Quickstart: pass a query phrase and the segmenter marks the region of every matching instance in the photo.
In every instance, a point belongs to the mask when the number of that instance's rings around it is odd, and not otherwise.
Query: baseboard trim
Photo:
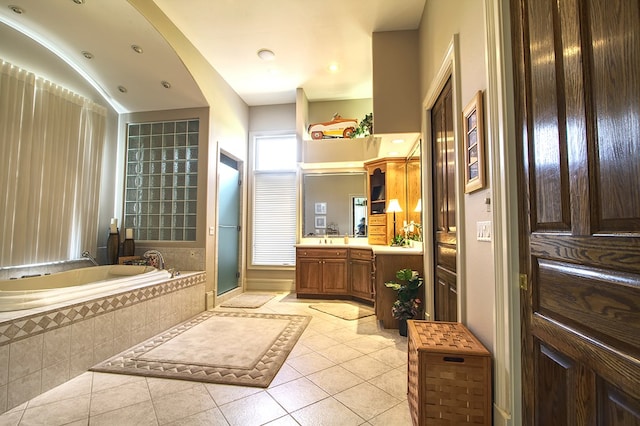
[[[287,292],[291,292],[295,291],[294,281],[290,279],[265,279],[262,278],[258,279],[247,279],[245,284],[246,286],[246,291],[270,291]]]

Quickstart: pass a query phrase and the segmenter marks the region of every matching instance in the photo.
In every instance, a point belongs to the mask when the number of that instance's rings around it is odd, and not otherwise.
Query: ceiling
[[[310,101],[372,98],[371,34],[376,31],[418,29],[426,0],[180,0],[154,0],[156,4],[187,37],[206,59],[249,106],[294,103],[296,88],[303,88]],[[0,25],[2,32],[8,28],[25,33],[63,58],[77,71],[85,75],[118,112],[133,112],[202,106],[206,103],[197,85],[177,55],[157,32],[127,0],[0,0],[0,21],[9,27]],[[257,57],[258,50],[267,48],[275,53],[273,60],[265,61]],[[7,43],[1,43],[0,56],[11,56]],[[136,53],[131,45],[141,46],[143,53]],[[86,59],[81,52],[90,52],[94,58]],[[16,13],[8,6],[17,6],[23,13]],[[330,65],[337,65],[337,70],[331,72]]]

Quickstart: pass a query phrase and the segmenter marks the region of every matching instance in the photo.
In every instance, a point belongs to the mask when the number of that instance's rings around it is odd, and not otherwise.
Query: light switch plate
[[[492,238],[492,221],[477,221],[477,241],[485,241],[490,242]]]

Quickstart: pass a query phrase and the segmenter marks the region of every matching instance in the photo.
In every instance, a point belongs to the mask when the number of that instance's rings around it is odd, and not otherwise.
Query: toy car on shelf
[[[358,125],[357,119],[347,118],[343,118],[338,114],[335,113],[331,121],[310,124],[308,127],[308,131],[312,139],[317,140],[328,138],[350,138]]]

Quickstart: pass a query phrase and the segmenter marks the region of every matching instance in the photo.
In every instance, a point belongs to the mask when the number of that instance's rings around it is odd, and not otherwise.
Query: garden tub
[[[0,281],[0,312],[6,312],[50,306],[72,301],[81,301],[96,296],[114,292],[119,292],[164,282],[171,278],[171,273],[166,270],[160,270],[150,266],[130,265],[107,265],[75,269],[57,273]]]

